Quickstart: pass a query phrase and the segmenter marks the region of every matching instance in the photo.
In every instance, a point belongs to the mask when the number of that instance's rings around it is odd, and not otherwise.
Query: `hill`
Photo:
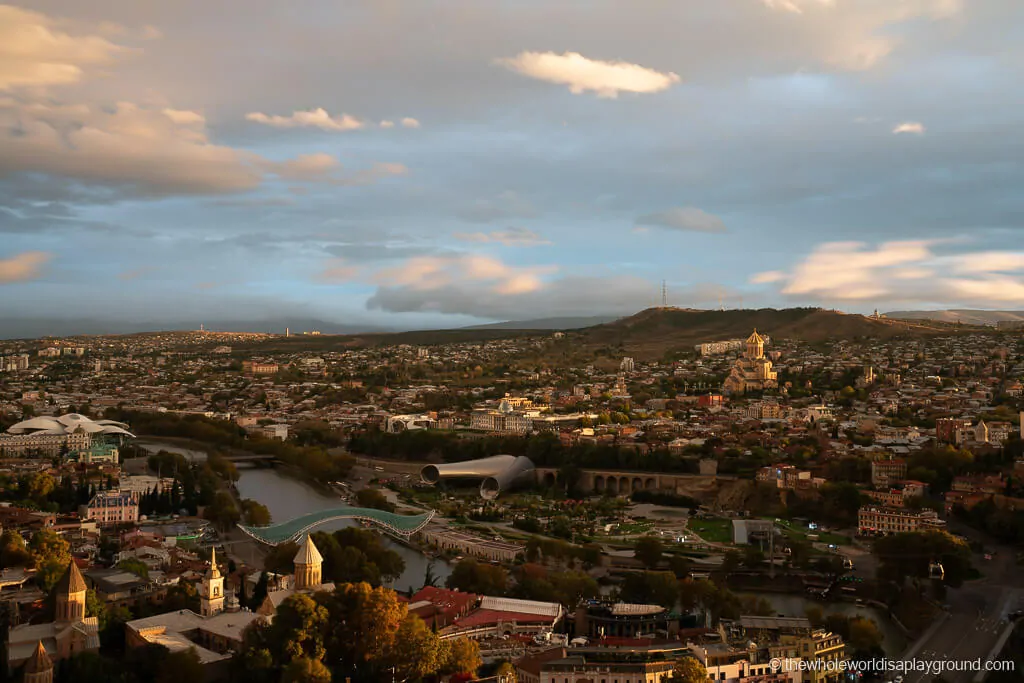
[[[569,317],[555,317],[516,321],[510,321],[470,326],[460,329],[473,330],[493,329],[516,330],[565,330],[585,328],[614,321],[622,316],[605,315],[603,316]]]
[[[838,339],[874,338],[878,339],[947,333],[951,332],[951,326],[919,321],[903,321],[865,316],[815,308],[736,310],[719,311],[669,308],[651,308],[614,322],[580,330],[569,334],[571,342],[586,347],[620,345],[638,357],[657,358],[671,349],[688,348],[700,343],[748,337],[753,329],[780,339],[795,339],[810,342]]]
[[[897,311],[886,313],[887,317],[893,318],[917,320],[931,320],[952,323],[958,323],[972,325],[991,326],[1003,321],[1024,321],[1024,311],[996,311],[969,309],[947,309],[945,310],[921,311]]]

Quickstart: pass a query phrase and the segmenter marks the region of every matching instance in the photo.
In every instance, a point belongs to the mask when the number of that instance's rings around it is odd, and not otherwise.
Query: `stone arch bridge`
[[[581,472],[580,489],[587,492],[602,494],[606,492],[616,495],[627,495],[635,491],[648,490],[683,495],[697,496],[714,491],[721,482],[734,480],[735,477],[712,474],[694,474],[585,469]],[[536,468],[537,483],[543,486],[550,486],[556,484],[558,468]]]

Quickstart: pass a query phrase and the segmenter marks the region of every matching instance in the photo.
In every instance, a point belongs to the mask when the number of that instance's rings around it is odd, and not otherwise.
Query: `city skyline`
[[[661,303],[664,281],[670,305],[699,308],[818,306],[865,313],[903,308],[1020,308],[1024,298],[1024,250],[1017,235],[1023,214],[1020,93],[1024,8],[1008,0],[863,0],[735,0],[713,4],[644,2],[583,4],[309,3],[301,14],[270,1],[142,5],[121,0],[40,0],[0,6],[0,315],[9,318],[98,318],[112,321],[314,319],[379,328],[448,327],[553,316],[626,314]]]

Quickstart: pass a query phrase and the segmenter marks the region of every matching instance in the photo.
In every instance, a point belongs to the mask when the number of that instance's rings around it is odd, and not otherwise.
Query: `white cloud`
[[[335,157],[326,153],[312,153],[297,156],[293,159],[280,162],[271,162],[267,164],[267,169],[282,178],[294,180],[315,180],[324,179],[341,166]]]
[[[278,128],[313,127],[329,131],[341,132],[361,129],[366,125],[363,121],[344,113],[339,116],[331,116],[323,107],[306,111],[294,111],[290,116],[270,115],[259,112],[246,113],[247,120]]]
[[[47,86],[74,83],[82,79],[85,68],[106,64],[126,49],[112,43],[98,35],[85,35],[73,36],[58,29],[55,20],[43,14],[10,5],[0,5],[0,90],[23,86]]]
[[[551,242],[544,239],[534,231],[521,227],[515,227],[499,231],[466,233],[460,232],[453,233],[453,237],[463,241],[479,243],[497,243],[507,246],[534,246],[551,244]]]
[[[592,91],[602,98],[617,98],[620,92],[645,93],[656,93],[667,89],[681,80],[677,74],[669,72],[661,72],[628,62],[613,62],[590,59],[574,52],[559,54],[551,52],[530,52],[526,51],[512,58],[498,60],[499,64],[529,77],[553,83],[567,85],[574,95]]]
[[[410,128],[420,128],[421,124],[417,119],[410,117],[406,117],[401,119],[401,123],[403,127]]]
[[[205,117],[200,113],[188,110],[180,110],[165,108],[162,112],[175,123],[181,125],[205,125]]]
[[[786,278],[786,274],[781,271],[768,271],[752,275],[749,281],[754,284],[768,284],[782,281]]]
[[[727,231],[724,222],[718,217],[693,207],[675,207],[670,209],[641,216],[636,219],[636,224],[642,226],[652,226],[665,227],[679,230],[712,233],[723,233]]]
[[[379,270],[371,280],[382,287],[401,287],[422,292],[458,285],[471,285],[483,291],[488,289],[493,292],[522,294],[528,291],[535,291],[543,286],[540,276],[558,270],[552,266],[533,266],[519,267],[506,264],[497,258],[485,255],[464,253],[452,255],[419,256],[408,259],[399,266]]]
[[[380,128],[388,129],[394,127],[394,122],[390,120],[383,120],[378,124]]]
[[[42,266],[50,260],[52,255],[46,252],[38,251],[31,251],[18,254],[6,259],[0,259],[0,284],[6,284],[31,280],[38,277]]]
[[[761,0],[769,9],[785,11],[797,14],[802,14],[805,10],[822,7],[826,8],[834,6],[836,0]]]
[[[212,194],[252,189],[261,183],[263,175],[258,167],[261,158],[251,153],[215,144],[208,138],[205,128],[192,112],[168,114],[164,111],[121,101],[112,109],[82,105],[41,104],[0,104],[0,178],[17,173],[42,173],[74,179],[87,184],[119,187],[137,194]]]
[[[781,294],[805,300],[834,301],[908,302],[919,301],[951,305],[987,307],[1019,302],[1024,296],[1024,252],[994,251],[940,255],[934,249],[943,243],[936,240],[889,241],[873,247],[861,242],[833,242],[820,245],[789,273],[774,271],[754,275],[750,281],[760,284],[781,283]]]
[[[906,133],[919,135],[925,132],[925,127],[921,122],[907,121],[908,122],[903,122],[895,126],[892,130],[892,134],[902,134]]]

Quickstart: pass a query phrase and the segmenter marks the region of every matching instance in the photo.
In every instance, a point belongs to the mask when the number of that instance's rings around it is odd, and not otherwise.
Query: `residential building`
[[[876,487],[888,487],[896,482],[905,478],[907,470],[907,465],[905,460],[899,459],[888,459],[886,460],[876,460],[871,462],[871,474],[872,484]]]
[[[94,496],[88,504],[79,508],[79,515],[84,519],[94,520],[99,525],[113,525],[138,522],[139,516],[139,504],[138,497],[135,493],[128,491],[101,491]]]
[[[913,511],[908,509],[870,505],[861,507],[858,511],[858,530],[861,535],[886,535],[894,533],[911,532],[932,529],[942,529],[945,524],[934,510],[925,510]]]

